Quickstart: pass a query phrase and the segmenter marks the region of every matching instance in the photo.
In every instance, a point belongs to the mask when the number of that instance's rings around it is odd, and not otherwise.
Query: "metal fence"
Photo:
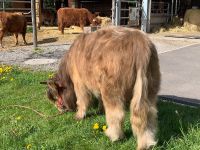
[[[152,2],[152,4],[151,13],[155,14],[159,14],[170,15],[170,4],[165,2]]]
[[[31,1],[21,1],[13,0],[15,1],[11,0],[0,0],[0,11],[31,11],[31,5]],[[30,6],[29,8],[15,7],[14,8],[12,7],[16,5],[21,5],[19,4],[24,4],[25,7],[25,4],[29,4]]]
[[[137,27],[139,26],[140,16],[140,12],[141,8],[140,3],[138,0],[115,0],[113,1],[112,16],[112,20],[113,24],[117,25],[126,26],[133,26]]]
[[[24,16],[27,18],[27,23],[30,25],[32,21],[31,20],[31,0],[26,0],[28,1],[24,0],[23,1],[17,0],[0,0],[0,11],[9,12],[16,12],[28,13],[30,14]],[[37,2],[36,3],[37,5]]]

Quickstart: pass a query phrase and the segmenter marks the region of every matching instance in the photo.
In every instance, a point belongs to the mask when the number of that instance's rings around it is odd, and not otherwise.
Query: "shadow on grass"
[[[198,106],[197,107],[185,105],[174,103],[172,103],[176,101],[170,100],[172,102],[170,102],[166,99],[162,98],[161,100],[165,100],[163,101],[159,101],[158,106],[158,127],[159,129],[158,134],[157,136],[159,140],[158,142],[158,146],[164,146],[170,139],[174,137],[178,138],[183,136],[182,133],[182,132],[186,134],[187,134],[190,127],[193,127],[199,123],[200,119],[200,110]],[[182,98],[184,101],[184,99],[191,100],[187,98]],[[181,99],[180,96],[179,99]]]

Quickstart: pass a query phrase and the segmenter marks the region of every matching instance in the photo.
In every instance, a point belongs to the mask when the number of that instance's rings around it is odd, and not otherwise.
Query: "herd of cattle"
[[[99,25],[101,22],[101,20],[97,18],[97,16],[96,14],[92,14],[88,9],[82,8],[61,8],[57,11],[58,29],[62,32],[60,33],[64,34],[64,29],[65,27],[69,27],[73,25],[80,26],[82,29],[83,31],[84,26],[91,25],[89,24],[95,25]],[[16,46],[18,43],[18,34],[21,33],[25,44],[27,43],[25,39],[27,24],[26,18],[25,15],[27,14],[19,13],[0,12],[0,37],[1,47],[3,47],[2,42],[3,37],[7,32],[15,34],[16,40]],[[40,28],[40,26],[42,25],[38,24],[38,28]]]
[[[156,106],[157,96],[160,86],[160,72],[158,56],[156,49],[154,45],[144,32],[134,29],[130,29],[122,27],[112,27],[112,26],[90,33],[83,33],[76,39],[70,48],[65,54],[62,59],[58,70],[54,77],[45,82],[40,83],[47,84],[48,90],[47,94],[49,99],[55,104],[60,111],[76,111],[76,119],[83,119],[86,115],[87,110],[90,105],[93,96],[97,97],[105,110],[106,120],[108,127],[105,133],[113,142],[124,137],[122,128],[125,116],[125,108],[130,106],[130,122],[137,139],[137,149],[142,150],[147,149],[156,144],[155,133],[156,135],[157,115],[157,110]],[[96,15],[91,13],[86,9],[61,8],[57,11],[58,21],[58,27],[62,34],[64,31],[64,27],[68,27],[72,25],[77,25],[82,28],[87,25],[99,23]],[[16,37],[16,44],[18,44],[18,34],[21,33],[26,44],[25,36],[26,34],[26,19],[23,13],[9,13],[1,12],[0,15],[1,23],[0,38],[2,47],[2,38],[6,32],[14,33]]]

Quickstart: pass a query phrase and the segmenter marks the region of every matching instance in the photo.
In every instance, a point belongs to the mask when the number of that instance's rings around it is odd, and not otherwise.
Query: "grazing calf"
[[[138,150],[146,149],[156,144],[155,137],[157,118],[156,100],[160,85],[160,75],[158,55],[154,45],[146,35],[146,34],[138,30],[119,27],[109,27],[89,34],[83,34],[78,37],[72,45],[69,51],[65,55],[62,60],[58,71],[55,76],[47,81],[48,87],[48,96],[57,106],[59,110],[76,110],[77,107],[76,119],[82,119],[86,116],[86,112],[91,102],[91,97],[92,95],[96,96],[102,100],[105,111],[108,128],[105,133],[113,142],[123,137],[123,132],[122,128],[125,114],[125,106],[130,105],[131,123],[133,131],[137,138]]]
[[[96,15],[91,13],[88,9],[82,8],[60,8],[57,12],[58,26],[59,32],[60,30],[63,35],[64,33],[64,29],[65,27],[69,27],[73,25],[75,25],[81,27],[83,31],[84,26],[89,25],[93,23],[93,19],[97,16]]]
[[[16,45],[18,45],[18,34],[21,33],[24,41],[24,44],[28,44],[27,43],[25,39],[27,24],[25,16],[21,13],[12,13],[4,12],[0,12],[0,37],[1,47],[3,47],[2,43],[3,35],[4,37],[5,33],[9,32],[10,33],[14,33],[16,38]]]

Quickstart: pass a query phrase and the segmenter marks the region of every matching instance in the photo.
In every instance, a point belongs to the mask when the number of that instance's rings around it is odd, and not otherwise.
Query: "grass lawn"
[[[48,116],[54,115],[58,113],[57,109],[47,100],[45,92],[45,86],[39,84],[39,82],[48,79],[49,72],[33,72],[29,70],[15,69],[7,68],[7,72],[0,69],[0,150],[17,150],[26,149],[53,150],[57,149],[72,150],[114,150],[121,149],[125,150],[134,149],[136,146],[136,141],[132,134],[129,118],[129,113],[127,112],[124,128],[125,133],[125,137],[123,140],[113,143],[105,136],[101,128],[105,123],[105,115],[97,115],[97,109],[94,108],[89,110],[87,119],[80,121],[76,121],[73,119],[74,113],[66,113],[56,117],[46,118],[42,116],[30,109],[19,107],[11,107],[14,105],[26,106]],[[200,150],[200,108],[195,108],[183,106],[167,102],[163,102],[159,101],[158,106],[159,114],[158,112],[159,130],[157,136],[159,140],[157,146],[153,149],[174,150]],[[99,124],[99,130],[94,130],[93,127],[95,123]]]

